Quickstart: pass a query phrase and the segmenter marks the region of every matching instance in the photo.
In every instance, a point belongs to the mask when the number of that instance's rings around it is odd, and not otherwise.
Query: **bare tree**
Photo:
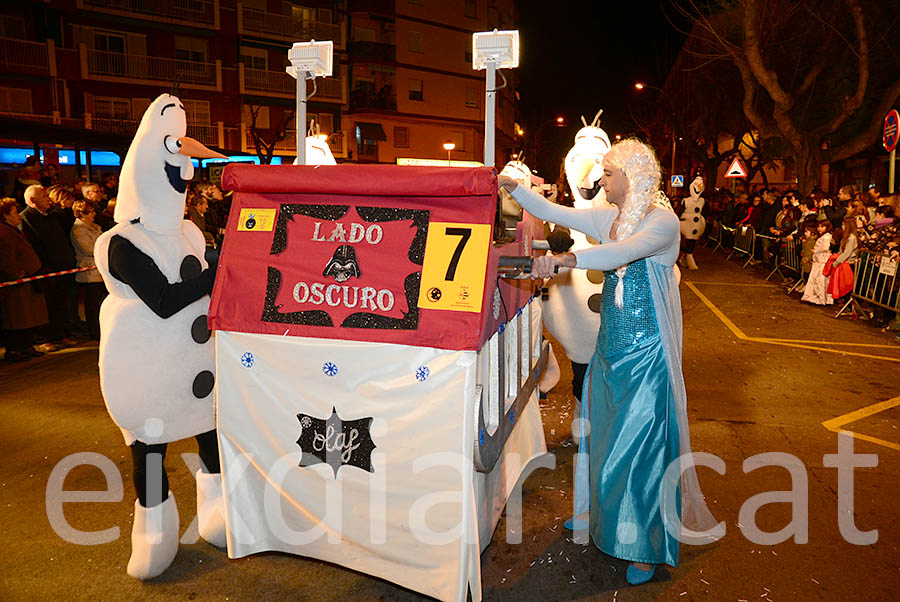
[[[258,115],[261,107],[258,105],[251,105],[250,110],[251,118],[250,133],[256,152],[262,163],[267,164],[271,163],[277,143],[285,139],[287,132],[287,126],[292,122],[294,114],[292,110],[285,111],[277,127],[261,128],[257,126]]]
[[[715,0],[701,5],[699,0],[683,0],[675,7],[694,22],[692,34],[706,43],[708,61],[726,58],[739,70],[743,91],[741,105],[744,113],[763,140],[778,138],[786,143],[802,191],[807,192],[816,184],[822,165],[849,157],[876,143],[884,114],[900,96],[899,61],[892,41],[900,26],[895,18],[896,6],[874,0]],[[872,53],[872,39],[879,50]]]

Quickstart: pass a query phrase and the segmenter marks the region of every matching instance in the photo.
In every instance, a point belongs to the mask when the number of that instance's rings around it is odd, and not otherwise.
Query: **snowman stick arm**
[[[204,269],[197,277],[170,284],[152,258],[138,249],[135,245],[123,237],[117,235],[112,237],[109,246],[109,269],[112,276],[131,287],[142,301],[160,318],[166,319],[211,292],[214,279],[214,270]]]

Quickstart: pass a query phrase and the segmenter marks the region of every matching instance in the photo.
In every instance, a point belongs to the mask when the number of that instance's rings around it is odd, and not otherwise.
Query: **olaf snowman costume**
[[[698,267],[693,257],[693,252],[697,241],[704,232],[706,223],[702,213],[705,202],[704,198],[700,196],[705,188],[704,181],[701,176],[696,176],[689,187],[690,195],[684,199],[684,209],[680,218],[680,228],[681,234],[685,239],[685,252],[682,258],[682,264],[690,270],[697,270]]]
[[[93,255],[109,293],[100,310],[101,337],[99,359],[101,390],[109,413],[132,452],[137,493],[128,574],[142,580],[160,575],[171,563],[177,553],[179,538],[178,512],[163,464],[166,443],[196,435],[205,467],[196,473],[200,536],[219,547],[226,545],[221,477],[219,473],[214,402],[214,348],[206,318],[215,271],[204,259],[205,242],[202,232],[191,222],[183,219],[186,185],[193,175],[192,157],[224,157],[186,136],[186,113],[179,98],[165,93],[152,102],[144,114],[123,165],[115,214],[116,226],[98,238]]]

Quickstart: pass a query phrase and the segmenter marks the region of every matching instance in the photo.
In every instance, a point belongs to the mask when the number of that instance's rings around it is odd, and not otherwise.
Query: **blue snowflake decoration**
[[[323,372],[328,376],[332,377],[337,375],[338,369],[337,365],[331,362],[326,362],[323,366]]]
[[[513,424],[515,423],[515,409],[511,410],[509,415],[510,423]]]
[[[479,445],[483,446],[484,444],[486,432],[484,428],[481,428],[479,434]]]
[[[247,368],[251,368],[254,364],[255,359],[253,354],[249,352],[245,352],[240,358],[241,365]]]
[[[416,379],[420,382],[424,382],[430,375],[430,371],[428,367],[424,366],[420,366],[416,371],[415,375]]]

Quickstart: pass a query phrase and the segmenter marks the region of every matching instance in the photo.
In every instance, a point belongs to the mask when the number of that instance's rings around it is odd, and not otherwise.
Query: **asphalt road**
[[[538,469],[525,483],[523,544],[506,544],[504,517],[482,559],[485,600],[643,600],[678,601],[897,600],[900,586],[900,498],[897,494],[900,464],[900,340],[867,322],[833,318],[835,310],[803,305],[780,287],[763,282],[764,271],[752,267],[745,270],[704,249],[697,251],[701,271],[685,273],[682,288],[685,324],[684,368],[695,451],[711,452],[724,460],[725,474],[701,468],[701,483],[717,518],[726,523],[726,536],[718,542],[704,547],[682,546],[680,566],[659,571],[650,584],[631,588],[624,580],[625,563],[603,555],[595,547],[573,544],[560,524],[570,513],[573,446],[569,441],[572,412],[569,370],[542,406],[548,448],[556,457],[556,470]],[[5,551],[0,571],[0,600],[419,600],[421,596],[392,584],[321,562],[279,554],[264,554],[234,561],[205,543],[182,545],[173,565],[161,578],[143,584],[126,576],[132,508],[131,464],[119,433],[105,412],[99,389],[96,348],[84,345],[24,364],[0,364],[0,439],[5,460],[0,466],[0,528]],[[64,504],[65,519],[81,530],[120,529],[112,543],[84,547],[68,543],[52,530],[44,502],[49,478],[56,463],[77,451],[101,454],[113,462],[126,483],[122,501]],[[744,472],[744,460],[765,452],[784,452],[798,458],[793,488],[808,493],[808,511],[798,503],[793,525],[808,519],[808,542],[755,543],[744,535],[739,510],[756,494],[792,489],[791,475],[785,468],[770,466]],[[849,544],[841,535],[838,512],[838,470],[824,466],[823,455],[837,453],[838,436],[823,423],[857,432],[855,452],[875,456],[877,467],[857,468],[853,477],[856,529],[877,532],[877,542],[866,545]],[[180,501],[194,499],[194,482],[178,454],[196,451],[193,441],[171,445],[168,464],[172,490]],[[754,517],[761,531],[776,532],[791,523],[792,504],[775,503],[762,506]],[[65,480],[65,490],[105,490],[105,477],[97,468],[75,467]],[[190,504],[183,504],[182,531],[191,519]]]

